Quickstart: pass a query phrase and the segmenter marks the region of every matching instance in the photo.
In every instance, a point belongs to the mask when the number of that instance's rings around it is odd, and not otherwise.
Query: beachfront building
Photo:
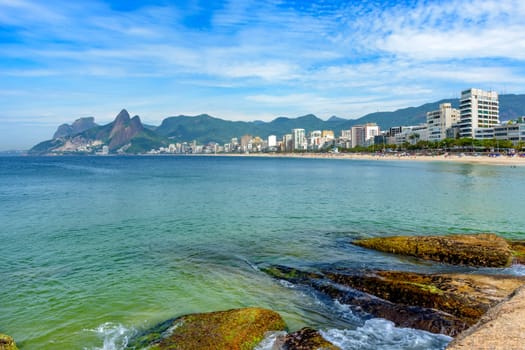
[[[439,105],[439,109],[434,111],[428,112],[427,113],[428,137],[428,141],[436,142],[445,139],[447,136],[447,129],[451,128],[453,124],[455,124],[460,121],[460,110],[451,107],[453,106],[449,103],[444,103]]]
[[[374,137],[380,135],[380,130],[378,125],[374,123],[368,123],[364,125],[357,125],[352,127],[351,132],[351,142],[352,148],[359,146],[366,147],[372,145],[374,141]]]
[[[308,149],[311,150],[319,150],[323,143],[321,130],[315,130],[310,132],[309,136]]]
[[[292,146],[294,151],[300,150],[298,151],[306,150],[307,148],[307,142],[305,134],[305,129],[299,128],[295,129],[292,129]]]
[[[514,145],[518,145],[521,142],[525,142],[525,123],[508,123],[506,124],[498,125],[494,127],[494,138],[497,140],[510,140]]]
[[[344,141],[350,141],[351,139],[352,132],[350,128],[349,130],[341,130],[341,135],[340,139]]]
[[[497,92],[491,91],[486,91],[479,89],[472,88],[461,92],[460,102],[460,120],[459,124],[460,130],[460,137],[465,138],[473,138],[480,137],[484,138],[489,133],[479,129],[489,129],[499,124],[499,104]]]
[[[395,140],[395,144],[400,145],[406,142],[411,144],[415,144],[419,141],[428,141],[428,128],[427,124],[422,124],[414,126],[402,126],[401,131],[394,136]]]
[[[269,148],[273,148],[277,146],[277,139],[276,135],[269,135],[268,138],[268,146]]]
[[[285,134],[283,137],[281,146],[281,150],[284,152],[291,152],[293,149],[292,134]]]

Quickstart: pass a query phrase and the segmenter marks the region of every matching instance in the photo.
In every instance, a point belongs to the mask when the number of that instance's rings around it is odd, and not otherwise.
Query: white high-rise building
[[[305,129],[301,129],[300,128],[296,129],[292,129],[292,138],[293,150],[306,150],[307,148],[307,142],[305,134]]]
[[[269,135],[268,138],[268,147],[276,147],[277,145],[277,139],[276,135]]]
[[[446,133],[447,129],[451,128],[453,124],[459,122],[460,118],[460,110],[454,109],[450,103],[444,103],[439,105],[439,110],[428,112],[427,113],[428,136],[428,140],[433,142],[440,141],[446,138]]]
[[[478,129],[487,129],[492,128],[499,123],[499,105],[497,92],[491,91],[486,91],[479,89],[472,88],[461,92],[460,104],[460,120],[459,124],[460,130],[460,137],[474,138],[478,135],[482,135],[484,131]]]

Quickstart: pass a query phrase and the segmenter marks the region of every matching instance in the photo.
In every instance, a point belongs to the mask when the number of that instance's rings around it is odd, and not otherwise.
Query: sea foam
[[[121,324],[117,324],[109,322],[106,322],[95,329],[90,331],[96,333],[98,337],[102,339],[103,343],[102,347],[96,347],[88,349],[86,348],[83,350],[120,350],[125,349],[127,345],[129,340],[137,331],[133,329],[127,328]]]
[[[320,332],[323,337],[334,344],[344,349],[378,350],[382,349],[387,350],[418,350],[443,349],[453,339],[447,336],[435,334],[415,329],[396,327],[393,322],[378,318],[367,320],[364,325],[353,330],[347,329],[330,329]]]

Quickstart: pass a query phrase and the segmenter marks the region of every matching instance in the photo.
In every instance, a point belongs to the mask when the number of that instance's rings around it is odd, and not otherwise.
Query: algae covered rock
[[[0,335],[0,350],[18,350],[18,349],[15,342],[13,338],[7,335],[1,334]]]
[[[393,321],[396,326],[414,328],[454,336],[476,323],[489,308],[495,305],[521,286],[525,281],[524,277],[517,277],[498,275],[454,274],[422,274],[398,271],[344,269],[322,270],[318,272],[307,272],[284,266],[277,265],[261,269],[276,278],[286,280],[293,283],[309,286],[341,303],[350,305],[371,315]]]
[[[469,324],[449,313],[437,309],[421,307],[414,304],[399,304],[363,291],[348,284],[343,280],[348,275],[343,275],[339,278],[339,273],[327,272],[307,272],[284,266],[276,265],[261,269],[276,278],[296,284],[309,286],[318,291],[343,304],[352,306],[354,312],[361,312],[392,321],[397,327],[414,328],[447,335],[454,336],[468,328]]]
[[[476,323],[486,311],[509,295],[515,290],[525,283],[525,278],[497,275],[459,274],[422,274],[409,272],[376,270],[368,271],[354,271],[350,270],[337,273],[326,272],[325,276],[336,283],[351,287],[397,304],[418,306],[442,311],[458,318],[470,326]]]
[[[513,254],[513,258],[514,258],[513,262],[519,264],[525,264],[525,241],[509,241]]]
[[[477,234],[473,235],[424,236],[406,236],[384,237],[359,240],[353,241],[352,243],[359,246],[367,248],[390,253],[416,257],[429,260],[458,265],[478,266],[489,267],[505,267],[510,266],[513,260],[513,253],[509,244],[505,239],[493,234]]]
[[[142,349],[147,347],[151,349],[210,350],[249,350],[254,348],[263,338],[266,332],[283,330],[287,327],[279,314],[273,311],[261,308],[244,308],[224,311],[186,315],[175,319],[164,322],[131,341],[128,348],[135,349]]]
[[[330,342],[323,338],[319,332],[309,327],[305,327],[295,332],[288,334],[277,339],[276,343],[279,350],[342,350]]]

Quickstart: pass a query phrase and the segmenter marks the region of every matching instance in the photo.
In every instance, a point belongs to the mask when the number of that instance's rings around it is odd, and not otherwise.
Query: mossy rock
[[[454,315],[437,309],[421,307],[414,304],[398,304],[382,298],[374,296],[372,292],[367,293],[364,288],[358,287],[368,283],[355,283],[354,288],[347,288],[353,284],[346,280],[350,272],[344,271],[345,275],[340,275],[339,270],[335,272],[311,273],[280,265],[274,265],[261,269],[276,278],[298,284],[308,286],[343,304],[350,305],[355,308],[355,312],[363,312],[375,317],[384,318],[393,322],[399,327],[422,329],[434,333],[439,333],[454,336],[466,329],[469,325]]]
[[[353,241],[352,243],[359,246],[380,251],[396,254],[416,257],[428,260],[457,265],[462,265],[488,267],[507,267],[511,265],[513,260],[513,252],[510,245],[505,239],[494,234],[477,234],[473,235],[424,236],[406,236],[384,237],[359,240]]]
[[[517,264],[525,264],[525,242],[523,241],[509,241],[509,243],[511,247],[513,255],[513,262]]]
[[[343,268],[326,269],[316,273],[306,272],[285,266],[273,265],[262,270],[277,278],[286,280],[293,283],[309,286],[343,304],[351,305],[369,314],[390,320],[400,327],[414,328],[454,336],[476,323],[488,310],[525,283],[525,278],[501,275],[451,274],[423,274],[399,271],[343,269]]]
[[[323,338],[319,332],[309,327],[305,327],[295,332],[283,336],[277,340],[278,345],[280,350],[342,350],[330,342]]]
[[[435,309],[453,315],[469,325],[476,323],[488,309],[502,300],[525,283],[525,279],[520,277],[493,275],[459,274],[422,274],[398,271],[354,271],[336,273],[326,272],[325,276],[337,283],[365,292],[397,304],[419,306],[425,308]]]
[[[7,335],[1,334],[0,335],[0,350],[18,350],[18,348],[13,338]]]
[[[286,324],[278,313],[265,309],[256,307],[187,315],[164,322],[130,342],[128,348],[137,349],[147,348],[158,350],[172,349],[183,350],[251,350],[263,339],[266,332],[285,330]]]

